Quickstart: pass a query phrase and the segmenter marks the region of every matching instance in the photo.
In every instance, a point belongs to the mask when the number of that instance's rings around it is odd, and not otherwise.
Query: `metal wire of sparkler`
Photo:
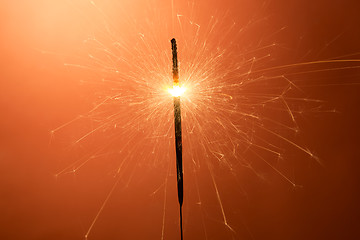
[[[175,136],[176,158],[177,177],[178,199],[180,207],[180,226],[181,240],[183,239],[182,218],[183,191],[183,180],[182,157],[182,144],[181,121],[180,97],[181,95],[174,95],[174,116]],[[172,50],[173,72],[173,81],[174,87],[179,87],[179,76],[178,72],[177,51],[176,40],[173,38],[171,41]]]

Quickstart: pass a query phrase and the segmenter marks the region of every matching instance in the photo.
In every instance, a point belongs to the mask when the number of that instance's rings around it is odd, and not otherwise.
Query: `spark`
[[[183,87],[182,85],[182,87],[174,85],[173,88],[168,88],[168,92],[174,97],[179,97],[183,95],[186,90],[186,87]]]

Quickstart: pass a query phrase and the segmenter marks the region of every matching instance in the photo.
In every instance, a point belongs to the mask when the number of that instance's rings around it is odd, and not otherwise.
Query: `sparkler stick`
[[[174,116],[175,136],[176,158],[177,178],[178,200],[180,207],[180,224],[181,240],[183,239],[182,222],[182,215],[183,193],[183,181],[182,158],[182,144],[181,121],[180,97],[180,91],[176,95],[175,90],[173,94],[174,106]],[[176,40],[173,38],[171,41],[172,50],[173,72],[173,86],[174,90],[180,88],[179,83],[178,65],[177,58],[177,49]]]

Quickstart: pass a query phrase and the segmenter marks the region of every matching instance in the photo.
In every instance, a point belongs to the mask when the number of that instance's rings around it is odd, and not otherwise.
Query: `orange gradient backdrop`
[[[254,70],[295,63],[332,59],[360,59],[359,3],[355,1],[288,1],[278,0],[260,1],[175,1],[151,1],[94,1],[96,7],[89,1],[4,1],[0,2],[0,109],[0,239],[83,239],[109,193],[114,189],[89,234],[89,239],[163,239],[179,239],[178,208],[176,192],[175,159],[171,96],[167,104],[165,97],[146,92],[150,87],[145,84],[146,75],[163,78],[158,84],[167,84],[166,73],[171,81],[171,62],[166,66],[167,58],[171,55],[170,38],[178,38],[180,69],[180,79],[186,75],[197,49],[210,55],[198,58],[205,62],[212,53],[220,50],[215,47],[226,49],[223,60],[213,63],[218,64],[212,75],[221,79],[221,68],[226,71],[242,61],[252,59],[249,53],[242,60],[234,57],[241,52],[260,48],[274,42],[278,46],[269,50],[272,58],[254,66]],[[336,112],[322,112],[303,101],[292,107],[298,111],[306,107],[306,112],[298,121],[300,133],[291,135],[296,142],[318,156],[323,165],[292,146],[261,131],[258,136],[265,138],[279,148],[283,158],[271,160],[284,174],[301,187],[294,187],[270,167],[255,158],[253,154],[229,157],[233,172],[224,162],[216,163],[216,157],[206,155],[200,147],[205,138],[212,141],[207,147],[231,155],[230,140],[236,138],[235,133],[229,130],[222,145],[215,142],[223,132],[213,121],[211,109],[199,108],[196,116],[191,116],[195,102],[203,100],[194,98],[192,104],[184,99],[183,125],[184,143],[184,239],[355,239],[359,234],[360,214],[359,203],[359,126],[360,80],[359,63],[315,65],[298,69],[279,68],[277,75],[313,71],[291,77],[303,84],[301,98],[318,99],[324,101],[316,105]],[[97,52],[98,45],[84,43],[93,36],[109,47],[115,40],[127,46],[120,51],[114,50],[114,54],[123,56],[126,60],[119,65],[119,73],[108,70],[101,72],[111,62],[103,51]],[[112,109],[112,105],[83,120],[74,122],[58,130],[52,136],[51,131],[81,115],[86,115],[98,102],[115,91],[123,96],[119,109]],[[139,101],[131,99],[137,94],[161,101],[164,108],[156,108],[156,115],[141,112],[143,106],[136,105]],[[102,156],[88,163],[76,173],[69,173],[71,164],[95,154]],[[222,114],[235,105],[245,106],[234,90],[228,87],[226,94],[234,94],[235,102],[222,104]],[[191,46],[195,32],[186,19],[194,20],[201,28],[198,46]],[[128,121],[131,127],[116,127],[105,119],[118,110],[120,115],[115,123],[125,126]],[[264,84],[258,83],[248,90],[266,91],[275,83],[268,80]],[[102,78],[118,81],[117,74],[125,74],[124,83],[100,85]],[[106,126],[83,141],[76,141],[96,127],[99,122]],[[278,121],[283,120],[284,115],[274,116],[271,109],[264,109],[258,116],[269,116]],[[211,14],[219,23],[209,35],[205,25],[210,22]],[[147,63],[156,66],[155,62],[161,65],[159,75],[144,67]],[[150,47],[140,41],[136,31],[151,40]],[[252,162],[253,170],[240,165],[243,158]],[[138,73],[142,78],[138,86],[129,80]],[[188,122],[196,117],[203,118],[198,125]],[[214,87],[216,82],[205,79],[202,83]],[[208,49],[199,48],[204,41],[208,41]],[[221,84],[233,84],[237,79],[228,82],[225,77]],[[91,70],[74,67],[75,65],[90,66]],[[228,223],[232,230],[225,225],[222,206]],[[124,169],[118,178],[117,172],[121,165]],[[236,122],[238,118],[227,121],[220,117],[225,123]],[[263,158],[271,154],[258,151]],[[235,21],[231,34],[225,35]],[[260,51],[254,57],[268,55]],[[249,66],[245,65],[239,70],[245,72]],[[247,122],[243,125],[249,130],[251,124]],[[160,105],[150,100],[145,104]],[[287,130],[280,129],[279,133],[288,134]],[[143,123],[140,117],[151,118]],[[152,131],[159,135],[152,139]],[[215,189],[219,191],[221,206]],[[146,56],[156,57],[151,62]],[[91,55],[101,60],[99,64]],[[194,126],[194,135],[189,134]],[[342,68],[335,71],[330,68]]]

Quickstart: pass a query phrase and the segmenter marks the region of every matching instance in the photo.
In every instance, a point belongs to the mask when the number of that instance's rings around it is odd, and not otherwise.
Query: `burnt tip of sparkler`
[[[177,47],[175,38],[172,38],[171,41],[172,53],[173,69],[173,76],[174,84],[177,85],[178,85],[179,79],[178,67],[177,52]]]
[[[176,42],[175,38],[172,38],[171,41],[171,43],[173,51],[176,51],[177,49]]]

